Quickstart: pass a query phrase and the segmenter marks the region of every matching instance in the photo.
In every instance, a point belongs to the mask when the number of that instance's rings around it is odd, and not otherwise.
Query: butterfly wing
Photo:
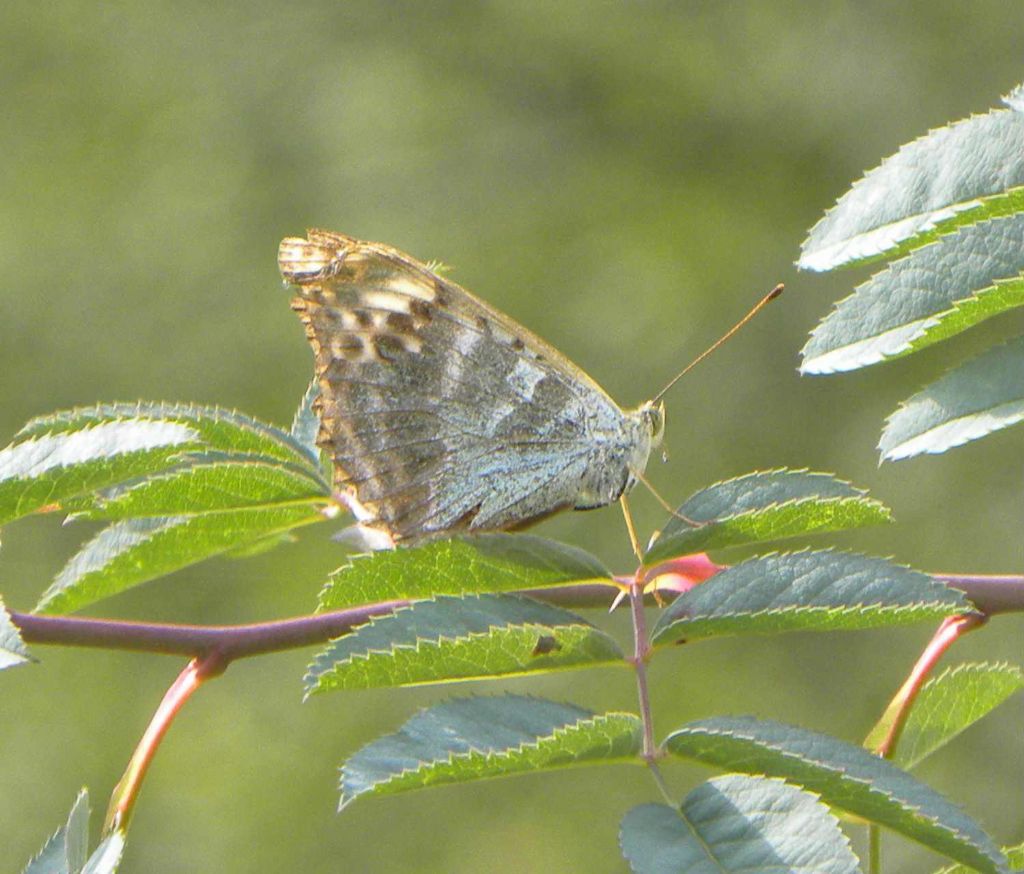
[[[517,527],[558,510],[579,505],[598,450],[608,438],[634,441],[621,410],[598,386],[557,351],[507,317],[412,258],[392,248],[324,231],[309,231],[308,239],[286,238],[278,254],[282,276],[300,289],[292,307],[299,313],[312,346],[321,391],[319,444],[333,456],[337,490],[363,526],[377,530],[393,543],[461,530],[490,530]]]

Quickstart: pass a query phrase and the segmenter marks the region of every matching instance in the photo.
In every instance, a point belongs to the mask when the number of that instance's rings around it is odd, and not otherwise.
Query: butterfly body
[[[377,549],[458,532],[516,529],[565,508],[588,509],[611,504],[634,485],[663,429],[663,409],[649,403],[624,413],[594,381],[540,338],[419,261],[389,246],[359,241],[335,232],[310,230],[306,238],[285,238],[278,254],[283,278],[299,289],[292,306],[299,314],[313,349],[320,395],[316,408],[321,421],[318,443],[333,458],[337,496],[355,514],[363,544]]]

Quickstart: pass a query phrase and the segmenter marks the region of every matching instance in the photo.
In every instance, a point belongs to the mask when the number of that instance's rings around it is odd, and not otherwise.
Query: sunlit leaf
[[[58,829],[47,841],[42,849],[29,863],[25,868],[23,874],[78,874],[86,863],[88,855],[88,823],[90,814],[87,790],[83,788],[76,798],[65,824]]]
[[[664,746],[670,753],[735,771],[778,777],[817,793],[826,803],[889,828],[959,862],[971,865],[984,874],[1003,874],[1009,870],[1004,855],[978,825],[957,806],[888,761],[854,745],[829,736],[793,726],[747,717],[721,717],[694,722],[668,736]]]
[[[802,248],[799,268],[821,271],[917,246],[936,238],[937,233],[992,217],[1021,211],[1021,193],[1011,190],[1024,185],[1024,114],[1011,110],[994,110],[933,131],[904,146],[857,182],[811,231]]]
[[[526,598],[509,595],[481,594],[416,602],[389,615],[378,617],[329,645],[312,663],[306,677],[306,692],[416,684],[511,675],[621,661],[622,653],[614,640],[573,613]]]
[[[341,808],[364,794],[391,794],[439,784],[475,781],[503,776],[605,762],[622,761],[640,762],[641,729],[639,717],[628,713],[594,714],[581,708],[530,697],[511,696],[452,700],[425,710],[412,717],[397,733],[379,738],[350,757],[341,768]]]
[[[54,510],[88,492],[128,480],[160,472],[192,451],[217,451],[268,457],[310,470],[314,477],[319,477],[306,450],[284,431],[241,414],[212,407],[154,403],[110,404],[64,411],[31,420],[16,436],[14,442],[0,453],[0,524],[41,509]]]
[[[32,659],[21,637],[19,630],[12,620],[4,604],[2,597],[0,597],[0,670],[24,663]]]
[[[900,460],[924,453],[938,453],[1024,420],[1024,336],[988,351],[951,371],[906,401],[889,418],[878,446],[884,460]]]
[[[305,450],[291,435],[277,427],[238,412],[217,407],[163,402],[140,402],[136,403],[110,403],[58,412],[32,419],[15,436],[15,443],[47,434],[67,433],[103,424],[130,420],[181,424],[195,431],[204,445],[209,449],[269,456],[282,460],[308,464],[309,458]]]
[[[1004,847],[1003,850],[1008,859],[1013,871],[1024,871],[1024,843],[1009,847]],[[974,869],[963,865],[955,865],[944,867],[934,874],[975,874]]]
[[[320,396],[319,382],[315,377],[307,388],[294,416],[289,432],[291,436],[299,445],[303,447],[312,463],[320,469],[320,450],[316,444],[320,425],[320,421],[313,409],[313,403]]]
[[[197,515],[166,517],[145,517],[117,522],[102,531],[70,559],[44,594],[36,610],[49,613],[72,611],[146,581],[209,557],[296,527],[322,520],[322,516],[310,505],[260,508]]]
[[[891,517],[887,508],[866,496],[865,492],[827,474],[781,469],[750,474],[715,484],[694,494],[678,510],[679,516],[670,518],[659,537],[645,554],[644,561],[649,564],[674,556],[746,543],[778,540],[803,534],[857,527],[889,521]]]
[[[140,420],[123,420],[102,423],[63,432],[34,434],[0,451],[0,524],[44,508],[58,508],[62,501],[92,489],[99,488],[124,479],[162,469],[181,452],[202,446],[198,430],[181,423]]]
[[[118,830],[107,836],[99,845],[90,857],[87,863],[82,870],[80,874],[114,874],[119,867],[125,844],[125,835],[123,831]]]
[[[575,547],[530,535],[487,534],[432,542],[421,546],[356,556],[334,573],[320,595],[319,610],[330,610],[368,603],[423,598],[441,594],[458,595],[470,592],[498,592],[556,586],[587,581],[612,582],[610,572],[598,559]]]
[[[653,642],[662,644],[710,636],[746,633],[773,633],[795,630],[843,630],[902,624],[960,614],[971,609],[964,595],[927,575],[882,559],[827,550],[757,557],[721,571],[707,581],[679,596],[662,612],[652,632]]]
[[[903,768],[912,768],[958,735],[1024,687],[1024,673],[1020,668],[1006,664],[962,664],[946,670],[923,686],[910,712],[892,760]],[[868,736],[864,744],[869,749],[876,748],[888,733],[892,723],[892,714],[887,712]]]
[[[330,499],[330,487],[305,467],[264,457],[223,453],[191,453],[184,464],[158,474],[109,487],[84,500],[73,502],[76,517],[92,519],[119,519],[137,516],[155,516],[237,509],[257,506],[308,502],[324,504]]]
[[[780,781],[733,774],[709,780],[691,792],[678,810],[662,804],[646,804],[634,808],[625,815],[620,830],[620,847],[636,874],[810,874],[858,874],[858,861],[832,813],[813,795]]]
[[[828,373],[851,370],[894,357],[908,354],[957,334],[985,319],[1024,303],[1024,213],[964,228],[896,262],[864,283],[817,327],[802,352],[804,373]]]

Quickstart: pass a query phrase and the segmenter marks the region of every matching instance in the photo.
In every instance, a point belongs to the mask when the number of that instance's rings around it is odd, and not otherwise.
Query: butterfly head
[[[627,450],[622,459],[627,473],[625,486],[606,499],[606,503],[616,499],[623,491],[628,492],[635,484],[638,474],[642,474],[646,467],[651,451],[661,445],[663,439],[665,426],[665,404],[659,400],[645,401],[638,407],[626,413],[625,418],[629,423],[628,429],[630,436],[627,441]]]
[[[650,448],[656,448],[660,446],[663,439],[665,427],[665,406],[663,400],[645,402],[637,409],[637,414],[650,433]]]

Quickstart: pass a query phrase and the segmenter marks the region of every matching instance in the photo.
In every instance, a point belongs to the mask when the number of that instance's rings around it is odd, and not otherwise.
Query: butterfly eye
[[[664,434],[665,424],[665,408],[663,402],[659,402],[656,406],[646,406],[645,411],[648,426],[651,432],[652,445],[657,446],[661,443]]]

